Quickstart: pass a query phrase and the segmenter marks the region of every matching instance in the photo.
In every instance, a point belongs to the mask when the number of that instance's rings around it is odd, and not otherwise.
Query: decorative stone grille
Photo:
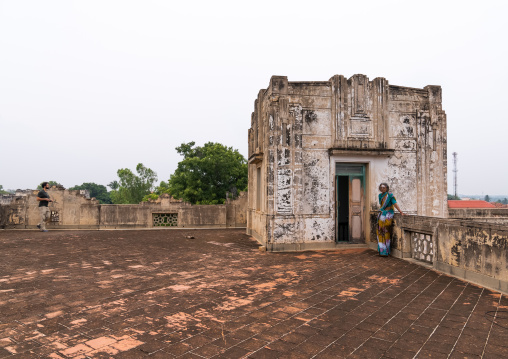
[[[51,214],[50,219],[51,222],[59,222],[60,220],[59,215],[60,214],[56,211],[51,210]]]
[[[165,227],[170,226],[177,226],[178,224],[178,214],[176,213],[153,213],[153,226],[156,227],[161,226]]]
[[[433,246],[432,235],[422,233],[412,232],[411,235],[412,254],[413,258],[424,261],[429,263],[433,263],[433,257],[434,253]]]

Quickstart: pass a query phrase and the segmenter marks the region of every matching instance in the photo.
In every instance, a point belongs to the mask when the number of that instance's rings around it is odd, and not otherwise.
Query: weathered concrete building
[[[402,209],[407,213],[435,217],[447,217],[446,174],[446,117],[441,105],[441,86],[427,86],[422,89],[390,85],[385,78],[377,78],[370,82],[366,75],[355,75],[348,79],[337,74],[328,81],[312,82],[289,82],[285,76],[273,76],[267,89],[261,89],[256,100],[249,131],[249,203],[247,217],[247,231],[271,251],[334,248],[342,244],[365,244],[371,242],[369,213],[378,208],[378,186],[380,182],[388,182]]]

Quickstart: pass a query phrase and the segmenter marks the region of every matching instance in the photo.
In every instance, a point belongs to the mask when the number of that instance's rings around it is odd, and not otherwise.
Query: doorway
[[[352,242],[357,243],[365,241],[365,237],[363,225],[364,217],[365,169],[365,164],[336,163],[336,242]]]

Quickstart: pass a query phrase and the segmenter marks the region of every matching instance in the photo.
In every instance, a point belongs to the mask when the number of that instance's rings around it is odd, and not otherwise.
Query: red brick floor
[[[293,253],[258,252],[258,244],[240,230],[155,230],[146,231],[0,231],[0,358],[345,358],[508,358],[508,298],[503,295],[441,274],[422,266],[394,258],[383,258],[366,249]]]

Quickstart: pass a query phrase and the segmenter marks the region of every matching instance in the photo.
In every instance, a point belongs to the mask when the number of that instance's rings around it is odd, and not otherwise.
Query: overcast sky
[[[247,158],[247,132],[258,91],[267,87],[271,75],[286,75],[290,81],[323,81],[338,73],[348,77],[360,72],[370,78],[385,77],[390,84],[421,88],[427,85],[440,85],[443,89],[443,106],[448,118],[449,193],[453,193],[452,152],[458,152],[459,165],[458,189],[463,194],[508,194],[508,164],[507,157],[508,116],[504,106],[508,97],[508,39],[508,1],[294,1],[125,1],[50,1],[0,0],[0,183],[5,189],[34,188],[43,180],[55,180],[67,187],[89,182],[106,185],[117,178],[118,168],[134,168],[140,162],[157,172],[159,180],[167,180],[181,158],[174,150],[180,143],[194,141],[199,145],[209,141],[219,142],[237,149]]]

